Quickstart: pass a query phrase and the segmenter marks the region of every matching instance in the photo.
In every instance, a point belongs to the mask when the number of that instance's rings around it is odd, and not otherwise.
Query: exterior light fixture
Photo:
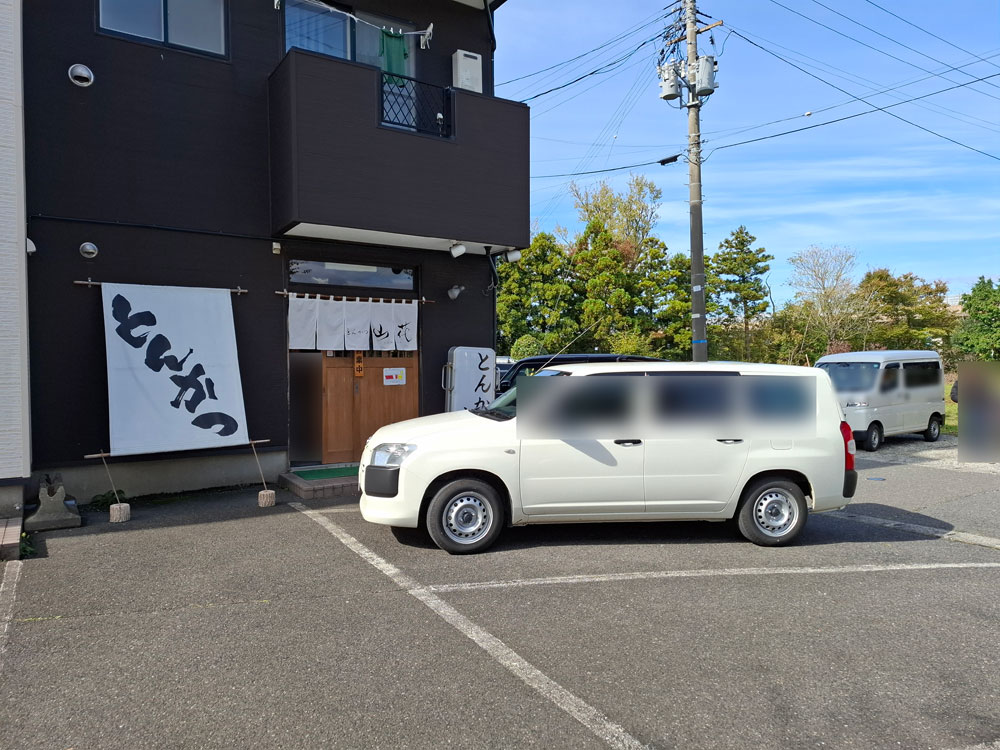
[[[522,255],[521,250],[517,249],[513,249],[505,252],[505,259],[509,262],[517,262],[521,259]]]
[[[680,154],[676,154],[671,156],[670,156],[660,160],[657,162],[661,165],[665,165],[676,162],[680,159]]]
[[[98,255],[99,249],[93,242],[84,242],[79,247],[80,254],[86,259],[93,259]]]
[[[465,289],[465,287],[461,285],[454,285],[447,291],[448,295],[451,300],[456,300]]]
[[[468,248],[463,244],[456,242],[451,245],[450,250],[452,257],[456,258],[466,253]]]

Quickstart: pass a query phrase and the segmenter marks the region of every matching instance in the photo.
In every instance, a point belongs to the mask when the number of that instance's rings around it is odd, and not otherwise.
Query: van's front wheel
[[[442,487],[435,495],[428,506],[426,516],[427,531],[437,546],[452,554],[465,554],[483,551],[493,545],[502,531],[505,517],[502,503],[496,489],[489,484],[480,480],[470,478],[455,480]]]

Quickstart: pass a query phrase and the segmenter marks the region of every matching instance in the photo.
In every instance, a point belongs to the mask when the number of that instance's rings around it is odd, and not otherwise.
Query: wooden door
[[[419,416],[418,352],[367,352],[362,355],[363,375],[357,376],[354,370],[354,352],[335,352],[334,356],[324,355],[323,382],[323,463],[346,463],[359,461],[366,439],[379,428],[385,425]]]

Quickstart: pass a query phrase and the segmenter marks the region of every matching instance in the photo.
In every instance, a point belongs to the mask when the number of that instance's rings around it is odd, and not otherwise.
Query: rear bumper
[[[843,498],[848,499],[853,498],[856,490],[858,479],[858,475],[856,470],[846,470],[845,473],[843,491]]]

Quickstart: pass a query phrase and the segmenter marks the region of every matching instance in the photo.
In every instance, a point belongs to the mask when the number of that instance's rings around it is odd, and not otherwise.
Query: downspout
[[[491,347],[496,352],[498,327],[497,322],[497,303],[499,280],[498,272],[496,266],[496,255],[490,252],[491,248],[487,248],[487,255],[492,276],[492,308],[492,321],[493,333]]]
[[[497,47],[493,17],[493,13],[490,6],[492,0],[484,0],[484,9],[487,17],[488,27],[490,35],[491,43],[490,70],[490,96],[495,95],[494,88],[494,54]]]

